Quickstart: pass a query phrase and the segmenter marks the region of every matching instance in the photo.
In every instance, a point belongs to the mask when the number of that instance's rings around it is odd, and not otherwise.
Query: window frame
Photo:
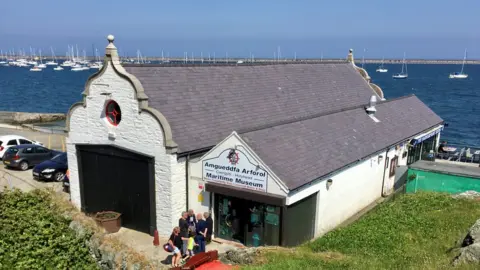
[[[50,150],[44,147],[40,146],[36,146],[34,151],[35,151],[36,154],[46,154],[50,152]],[[46,151],[44,152],[38,152],[38,149],[43,149]]]
[[[114,126],[118,126],[122,119],[122,114],[121,109],[119,105],[116,101],[112,100],[109,100],[106,105],[105,108],[105,116],[110,124]],[[109,107],[113,104],[114,107],[112,112],[110,112]],[[114,120],[111,119],[111,115],[114,119]],[[118,112],[117,110],[118,107]],[[113,114],[116,113],[118,114]]]
[[[18,145],[18,140],[16,139],[12,139],[8,141],[6,145],[7,146],[18,146],[19,144]],[[11,142],[13,141],[16,143],[14,144],[10,144],[10,142]]]

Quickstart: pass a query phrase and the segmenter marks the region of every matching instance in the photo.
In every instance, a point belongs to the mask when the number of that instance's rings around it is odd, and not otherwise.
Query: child
[[[194,231],[189,231],[189,235],[187,249],[187,255],[184,260],[188,260],[189,258],[194,256],[194,251],[193,253],[194,246],[198,246],[194,239],[196,234],[195,233]]]

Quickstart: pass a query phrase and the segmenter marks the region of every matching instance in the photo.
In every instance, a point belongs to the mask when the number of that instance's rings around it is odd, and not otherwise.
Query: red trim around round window
[[[106,117],[109,123],[115,126],[116,126],[120,123],[121,119],[121,111],[119,106],[115,101],[111,100],[106,104],[105,111]]]

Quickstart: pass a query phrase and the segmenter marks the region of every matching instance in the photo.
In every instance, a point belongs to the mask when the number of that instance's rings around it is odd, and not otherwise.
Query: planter
[[[97,224],[102,227],[109,233],[115,233],[119,231],[121,227],[121,214],[116,212],[110,211],[105,211],[103,212],[99,212],[95,214],[94,218]]]

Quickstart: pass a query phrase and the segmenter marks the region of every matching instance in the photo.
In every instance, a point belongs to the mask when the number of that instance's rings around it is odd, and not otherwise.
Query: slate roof
[[[367,115],[364,108],[358,108],[299,121],[241,134],[241,136],[246,142],[272,170],[276,173],[289,189],[294,189],[337,170],[345,166],[427,130],[443,122],[444,121],[431,110],[415,96],[406,97],[377,104],[375,117],[381,122],[376,123]]]
[[[255,65],[223,66],[125,66],[126,70],[140,80],[149,99],[149,105],[163,113],[172,128],[173,140],[179,145],[178,152],[183,153],[212,147],[229,135],[233,131],[245,131],[282,122],[367,104],[374,92],[351,64],[344,62],[339,63]]]

